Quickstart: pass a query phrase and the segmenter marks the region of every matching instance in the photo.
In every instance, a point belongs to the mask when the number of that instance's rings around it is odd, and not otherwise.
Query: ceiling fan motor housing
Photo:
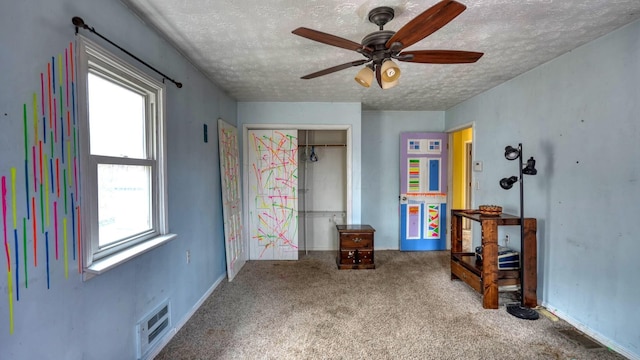
[[[371,23],[378,25],[380,30],[383,30],[383,26],[394,18],[395,13],[393,8],[389,7],[379,7],[372,9],[369,13],[368,18]]]
[[[368,56],[375,64],[380,65],[385,59],[389,59],[396,56],[402,47],[398,42],[399,46],[395,46],[388,49],[386,45],[389,39],[391,39],[396,32],[388,30],[383,30],[384,25],[394,18],[395,13],[392,7],[376,7],[369,12],[368,18],[370,22],[379,26],[379,31],[374,32],[369,34],[362,39],[362,45],[373,50]]]
[[[374,62],[381,61],[386,58],[390,57],[388,50],[385,46],[387,42],[396,32],[389,30],[381,30],[369,34],[363,38],[362,43],[363,46],[368,47],[374,50],[371,54],[371,58]]]

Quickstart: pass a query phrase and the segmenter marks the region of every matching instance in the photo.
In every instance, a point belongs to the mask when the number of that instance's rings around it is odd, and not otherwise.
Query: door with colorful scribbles
[[[248,254],[247,244],[244,242],[242,220],[242,207],[240,185],[240,170],[238,136],[237,128],[219,119],[218,124],[220,165],[223,208],[226,259],[227,263],[227,275],[230,282],[235,276],[246,262]]]
[[[400,251],[409,251],[446,250],[446,216],[447,206],[446,202],[448,147],[448,134],[444,133],[422,132],[418,133],[401,133],[400,150]]]
[[[251,260],[298,260],[298,151],[297,130],[249,130],[247,138],[248,180],[248,189],[249,247]]]

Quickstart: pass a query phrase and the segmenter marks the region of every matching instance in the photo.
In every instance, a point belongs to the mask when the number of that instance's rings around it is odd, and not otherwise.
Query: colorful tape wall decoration
[[[75,68],[73,50],[74,45],[71,41],[64,51],[52,57],[34,83],[35,90],[28,101],[22,104],[24,163],[0,169],[2,215],[2,236],[7,284],[8,313],[0,314],[0,326],[6,326],[10,334],[14,333],[14,312],[19,306],[19,300],[27,294],[20,292],[21,288],[28,289],[30,275],[38,274],[38,258],[44,256],[47,289],[53,288],[61,274],[67,280],[69,276],[69,263],[77,262],[77,273],[82,273],[79,188],[77,124],[75,104]],[[18,199],[18,184],[24,184],[24,199]]]

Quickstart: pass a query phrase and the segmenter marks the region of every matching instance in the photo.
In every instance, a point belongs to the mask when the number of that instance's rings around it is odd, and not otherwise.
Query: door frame
[[[473,169],[472,171],[473,166],[472,161],[473,163],[473,140],[469,141],[464,141],[464,160],[465,158],[464,171],[465,171],[464,176],[465,181],[464,188],[464,201],[466,209],[472,209],[472,200],[471,202],[473,191],[473,177],[472,179]],[[463,230],[470,230],[471,225],[471,221],[466,218],[463,221]]]
[[[444,131],[449,134],[449,145],[453,144],[453,133],[470,128],[471,128],[471,141],[474,145],[472,147],[472,159],[475,159],[475,155],[477,147],[476,140],[476,127],[475,120],[452,128]],[[448,158],[449,158],[448,167],[448,179],[447,184],[449,191],[447,193],[447,204],[453,204],[453,153],[453,149],[449,149]],[[451,250],[451,232],[449,231],[451,227],[451,216],[447,216],[446,222],[447,222],[446,234],[447,238],[446,243],[447,249]],[[473,192],[470,200],[471,208],[474,208],[474,201],[475,195]],[[471,175],[472,184],[476,180],[472,170]],[[448,210],[449,212],[452,208],[452,206]]]
[[[347,179],[346,190],[346,222],[351,224],[352,220],[353,197],[352,194],[352,175],[353,170],[352,157],[352,125],[324,125],[302,124],[243,124],[242,129],[242,145],[240,150],[242,153],[242,163],[240,167],[242,172],[242,197],[243,209],[249,209],[249,203],[248,195],[249,191],[249,178],[250,170],[248,167],[248,134],[250,130],[277,130],[281,129],[286,130],[337,130],[346,131],[346,163],[347,167],[346,172]],[[242,233],[244,243],[249,250],[250,242],[250,235],[248,230]],[[244,224],[249,224],[249,212],[245,210],[242,215]]]

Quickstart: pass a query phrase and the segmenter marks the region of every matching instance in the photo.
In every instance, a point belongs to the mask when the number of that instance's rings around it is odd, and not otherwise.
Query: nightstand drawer
[[[373,235],[370,233],[349,233],[347,234],[342,234],[340,238],[340,247],[344,249],[344,248],[355,249],[373,249]]]
[[[373,250],[359,250],[340,250],[340,264],[373,264]]]

